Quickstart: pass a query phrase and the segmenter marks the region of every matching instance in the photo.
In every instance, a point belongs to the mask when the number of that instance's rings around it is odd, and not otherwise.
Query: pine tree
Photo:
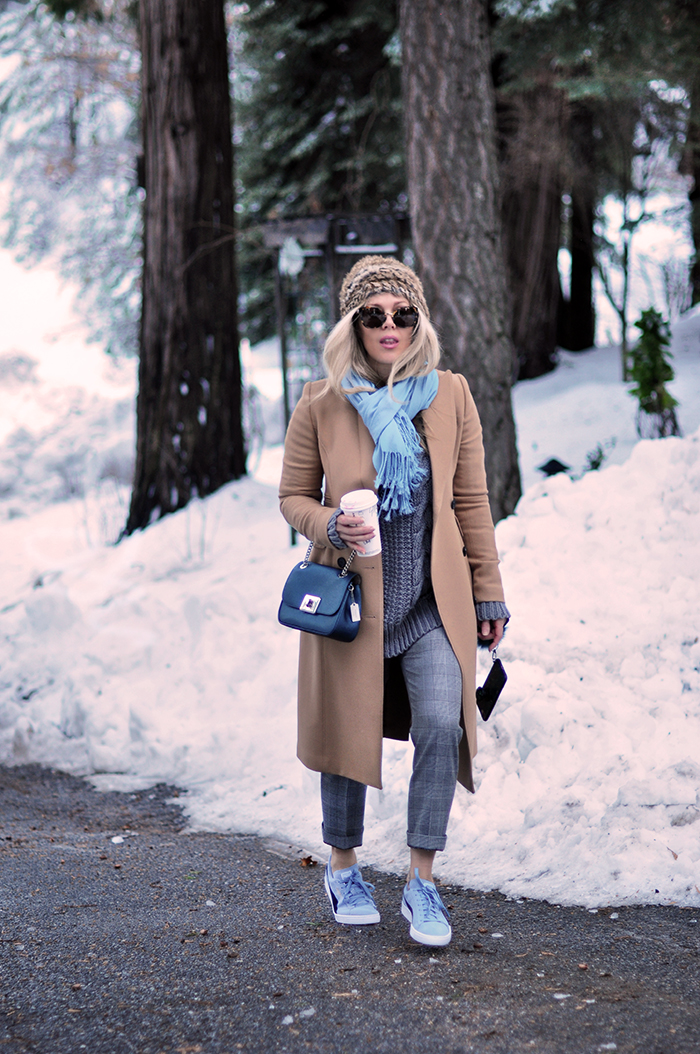
[[[395,0],[251,0],[238,21],[243,44],[238,67],[242,74],[237,91],[238,195],[241,223],[240,263],[243,311],[247,335],[254,340],[274,332],[272,261],[261,245],[260,222],[270,219],[328,213],[387,211],[406,208],[404,151]]]
[[[499,58],[499,90],[503,108],[525,93],[539,90],[543,84],[562,93],[567,105],[564,127],[552,125],[553,138],[561,144],[559,180],[571,199],[566,231],[572,259],[571,294],[561,313],[559,336],[564,345],[577,351],[592,341],[593,318],[591,296],[594,250],[595,205],[609,192],[620,195],[632,177],[638,121],[646,121],[648,134],[653,128],[649,113],[654,112],[659,135],[669,134],[670,124],[676,124],[670,137],[679,140],[681,101],[668,102],[649,86],[654,77],[671,85],[689,85],[696,62],[699,20],[696,6],[686,0],[651,0],[643,5],[634,0],[559,0],[543,6],[538,0],[503,0],[495,6],[500,17],[494,29]],[[543,272],[554,266],[555,238],[549,239],[549,264],[541,264]],[[517,174],[520,162],[517,149],[511,153],[511,167]],[[524,299],[516,281],[514,288],[516,303]],[[553,144],[542,144],[551,153]]]
[[[694,248],[694,257],[692,262],[690,275],[691,293],[691,301],[693,305],[700,303],[700,74],[693,79],[691,86],[686,155],[684,161],[684,167],[693,182],[688,194],[691,207],[691,230]]]
[[[481,0],[427,0],[420,4],[402,0],[401,18],[403,93],[406,116],[408,170],[413,238],[427,299],[441,336],[446,364],[467,376],[482,420],[491,506],[496,521],[512,512],[520,496],[520,484],[510,392],[514,369],[505,265],[502,251],[493,90],[490,69],[490,47],[485,5]]]
[[[593,276],[595,267],[594,230],[596,202],[596,127],[594,110],[587,99],[571,100],[569,107],[570,195],[571,200],[570,225],[568,243],[571,261],[569,298],[559,318],[558,342],[571,351],[582,351],[594,346],[596,317],[594,307]]]
[[[137,352],[141,265],[141,198],[136,179],[136,159],[139,152],[138,115],[140,58],[128,0],[115,0],[98,19],[93,4],[32,1],[5,13],[0,24],[0,55],[21,57],[0,87],[0,170],[9,190],[5,218],[5,241],[27,265],[51,257],[65,278],[75,281],[81,290],[77,306],[87,322],[92,336],[113,354]],[[64,21],[53,16],[57,3]]]
[[[142,102],[146,197],[145,201],[143,307],[141,316],[136,468],[126,532],[146,527],[152,519],[185,506],[194,495],[205,496],[246,471],[241,422],[241,376],[238,352],[236,280],[234,248],[233,157],[226,32],[222,0],[141,0],[139,13],[142,59]]]
[[[144,527],[155,517],[184,506],[195,493],[202,497],[245,472],[234,256],[233,166],[226,27],[222,0],[140,0],[142,107],[145,190],[145,246],[142,283],[136,467],[127,531]],[[4,89],[5,128],[11,131],[33,116],[32,136],[8,138],[5,154],[15,163],[10,238],[34,259],[56,247],[71,221],[78,232],[63,255],[63,264],[84,269],[84,287],[96,289],[96,307],[104,309],[104,296],[127,297],[127,311],[137,314],[139,260],[132,248],[140,246],[141,196],[128,190],[127,170],[134,184],[138,143],[133,108],[123,103],[138,100],[138,57],[133,34],[132,5],[126,0],[48,0],[48,6],[33,3],[8,18],[3,39],[6,48],[23,44],[23,62]],[[48,70],[55,89],[42,98],[35,85],[37,67]],[[115,229],[130,197],[134,204],[126,234]],[[107,238],[102,215],[110,195],[114,203]],[[114,142],[129,144],[128,162],[108,147]],[[95,232],[84,228],[95,206]]]
[[[637,383],[629,392],[639,400],[639,408],[637,412],[637,432],[641,437],[648,438],[681,435],[675,412],[677,401],[665,387],[674,377],[674,371],[670,361],[670,330],[668,324],[657,310],[651,308],[642,312],[635,326],[641,331],[641,335],[631,354],[632,362],[630,377]]]
[[[254,73],[245,98],[238,104],[237,133],[245,152],[238,173],[243,186],[240,201],[244,210],[261,218],[304,215],[329,211],[369,211],[394,203],[405,187],[400,98],[400,71],[392,42],[397,29],[396,5],[375,0],[253,0],[239,22],[245,38],[243,57]]]
[[[501,98],[498,113],[501,152],[500,163],[503,226],[512,314],[512,336],[518,363],[518,378],[523,379],[541,376],[554,368],[560,291],[558,256],[561,240],[561,200],[564,187],[564,162],[567,116],[566,101],[561,91],[545,82],[532,89]]]
[[[690,178],[689,199],[691,209],[690,226],[694,252],[690,273],[691,301],[693,305],[700,302],[700,13],[696,0],[669,0],[667,17],[673,44],[669,49],[669,66],[672,72],[665,75],[670,83],[680,83],[684,89],[688,105],[684,155],[680,169]]]

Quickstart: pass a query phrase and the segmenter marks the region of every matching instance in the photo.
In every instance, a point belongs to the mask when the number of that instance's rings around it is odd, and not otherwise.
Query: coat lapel
[[[356,413],[359,459],[358,463],[361,469],[363,489],[375,490],[376,471],[372,460],[375,445],[371,434],[364,423],[359,413]]]
[[[454,465],[456,434],[457,427],[452,385],[447,383],[449,377],[441,372],[437,396],[423,414],[427,443],[430,456],[433,485],[433,513],[436,518],[446,498],[451,501],[452,480],[454,475]]]

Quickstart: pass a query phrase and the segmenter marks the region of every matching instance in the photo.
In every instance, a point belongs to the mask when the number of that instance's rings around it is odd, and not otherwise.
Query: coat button
[[[466,546],[463,546],[462,552],[465,557],[467,554],[467,550]]]
[[[456,507],[456,502],[454,498],[453,498],[451,502],[451,508],[454,510]]]

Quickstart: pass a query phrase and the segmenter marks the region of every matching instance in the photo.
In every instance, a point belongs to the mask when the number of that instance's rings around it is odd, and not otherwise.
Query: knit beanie
[[[408,300],[411,306],[420,308],[429,319],[430,315],[425,299],[421,281],[412,269],[395,258],[388,256],[373,255],[364,257],[358,260],[347,274],[342,284],[340,294],[340,312],[342,317],[362,306],[372,296],[383,293],[390,293]]]

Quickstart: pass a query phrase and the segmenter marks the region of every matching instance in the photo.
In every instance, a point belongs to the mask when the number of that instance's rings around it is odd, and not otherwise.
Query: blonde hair
[[[338,322],[329,335],[324,346],[323,358],[327,373],[327,382],[321,395],[330,389],[340,395],[368,390],[385,382],[376,372],[359,337],[354,319],[356,312],[352,310]],[[411,342],[406,350],[393,364],[387,383],[391,395],[393,384],[411,377],[425,376],[437,367],[441,355],[437,334],[431,322],[420,308],[416,308],[419,320],[413,331]],[[369,382],[367,388],[358,386],[349,388],[343,387],[343,380],[351,370]]]

